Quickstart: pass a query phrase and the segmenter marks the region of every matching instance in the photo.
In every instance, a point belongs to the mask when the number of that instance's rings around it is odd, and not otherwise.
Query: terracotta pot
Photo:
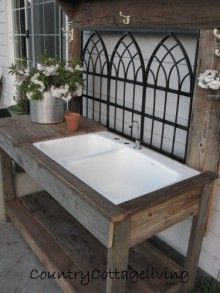
[[[81,115],[78,113],[77,113],[70,112],[65,114],[65,118],[67,125],[68,130],[75,131],[78,129],[81,118]]]

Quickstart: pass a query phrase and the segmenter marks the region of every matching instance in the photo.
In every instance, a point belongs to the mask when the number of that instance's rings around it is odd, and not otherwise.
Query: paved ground
[[[3,293],[60,293],[62,292],[54,280],[34,280],[30,278],[30,274],[33,269],[37,269],[39,273],[45,270],[22,238],[17,232],[11,223],[0,223],[0,292]]]

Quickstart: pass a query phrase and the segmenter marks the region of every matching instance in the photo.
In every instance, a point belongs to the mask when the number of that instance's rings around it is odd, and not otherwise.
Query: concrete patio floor
[[[0,223],[0,293],[30,293],[28,292],[36,293],[60,293],[62,292],[54,280],[50,280],[46,279],[42,280],[31,279],[30,274],[34,268],[40,272],[44,271],[44,268],[14,227],[12,223]]]

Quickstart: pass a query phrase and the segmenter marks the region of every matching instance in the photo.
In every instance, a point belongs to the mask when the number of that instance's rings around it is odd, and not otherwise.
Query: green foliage
[[[16,105],[13,105],[7,108],[10,111],[8,112],[15,113],[21,115],[29,114],[30,112],[30,103],[28,99],[27,98],[23,98],[18,101],[16,101]]]
[[[82,69],[79,64],[73,65],[71,66],[66,64],[62,59],[49,58],[46,54],[41,57],[41,63],[36,66],[38,67],[29,69],[27,60],[23,60],[11,65],[9,68],[9,73],[15,76],[19,95],[23,99],[29,99],[38,100],[42,99],[44,91],[51,91],[52,95],[53,95],[51,88],[55,89],[56,93],[53,97],[60,98],[66,98],[68,94],[68,96],[78,95],[77,94],[83,85],[83,76]],[[61,92],[60,94],[59,89]]]

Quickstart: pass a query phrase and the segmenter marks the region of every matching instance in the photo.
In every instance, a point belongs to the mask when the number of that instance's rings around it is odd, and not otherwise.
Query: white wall
[[[213,208],[209,229],[207,235],[204,240],[201,254],[199,264],[200,267],[212,276],[217,279],[220,269],[220,178],[216,184],[216,197]],[[186,254],[187,247],[192,220],[192,218],[190,218],[178,224],[159,234],[159,237],[178,251],[184,255]],[[149,57],[159,40],[158,35],[152,36],[139,37],[138,42],[142,50],[144,57],[146,63],[149,59]],[[93,85],[93,79],[91,76],[88,81],[88,90],[92,96],[95,91],[95,97],[99,98],[101,97],[105,99],[106,95],[106,80],[102,78],[102,92],[100,96],[100,81],[98,77],[94,79],[94,88]],[[192,68],[194,64],[195,43],[195,38],[189,37],[182,37],[181,39],[189,56]],[[110,35],[104,35],[105,44],[106,44],[109,55],[110,56],[117,39],[119,38],[112,34]],[[182,122],[187,117],[188,105],[186,101],[180,105],[180,115],[182,118]],[[180,134],[178,138],[178,142],[176,146],[178,155],[182,153],[182,149],[184,145],[184,139]],[[163,99],[159,92],[157,104],[157,115],[160,115],[160,111],[163,111],[163,100],[161,104],[159,99]],[[167,109],[167,111],[171,118],[175,105],[175,100],[171,99],[171,103]],[[104,104],[102,104],[102,110],[101,120],[104,124],[106,120],[106,108]],[[124,88],[118,83],[118,95],[119,103]],[[111,96],[110,100],[114,101],[115,97],[114,94],[115,84],[111,83]],[[99,110],[99,102],[95,102],[95,119],[99,118],[98,112]],[[150,97],[149,92],[147,96],[148,102],[148,111],[152,114],[152,104],[149,98]],[[137,103],[136,108],[140,107],[140,102],[141,92],[137,90]],[[122,118],[121,114],[118,112],[117,123],[117,129],[120,129],[120,125]],[[89,106],[88,113],[90,118],[92,118],[92,114],[93,106],[91,101],[88,105]],[[129,92],[131,93],[132,89],[126,92],[126,103],[129,104],[130,100]],[[125,119],[127,127],[132,118],[128,115]],[[86,99],[84,102],[84,115],[86,112]],[[175,86],[176,81],[174,76],[172,86]],[[110,111],[110,124],[113,115]],[[97,54],[94,49],[93,55]],[[185,89],[187,90],[187,84],[185,84]],[[156,134],[159,129],[155,129]],[[170,138],[168,132],[168,142]],[[182,70],[184,73],[184,64]],[[138,120],[140,117],[134,117]],[[139,65],[137,60],[137,66]]]
[[[15,94],[15,92],[14,81],[12,77],[8,75],[8,66],[10,66],[14,59],[13,52],[13,45],[12,30],[11,7],[10,8],[11,1],[7,0],[0,0],[0,76],[4,76],[3,83],[3,93],[1,99],[1,107],[6,106],[8,106],[14,103],[13,98]]]

